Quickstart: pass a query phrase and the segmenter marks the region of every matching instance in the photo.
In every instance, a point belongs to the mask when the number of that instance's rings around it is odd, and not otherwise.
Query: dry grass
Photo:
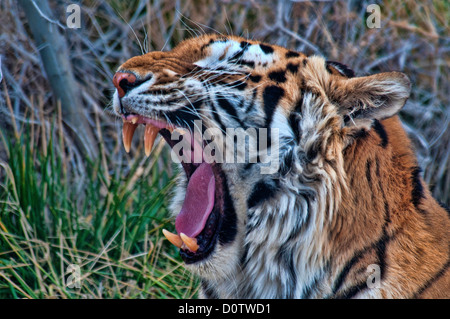
[[[405,1],[391,0],[381,3],[381,29],[368,29],[365,24],[367,5],[374,1],[291,1],[189,0],[185,1],[143,0],[124,1],[114,0],[82,0],[82,25],[80,29],[61,29],[69,45],[70,57],[83,101],[85,119],[95,132],[100,152],[99,158],[88,162],[74,145],[66,132],[60,108],[53,97],[36,47],[33,42],[23,13],[14,0],[3,0],[0,5],[0,52],[3,81],[0,86],[0,124],[2,135],[0,146],[0,177],[1,189],[11,193],[1,195],[0,230],[3,235],[0,247],[8,247],[19,251],[0,251],[0,274],[8,283],[0,285],[0,296],[21,297],[164,297],[184,297],[195,293],[195,284],[187,275],[184,283],[187,288],[174,295],[166,289],[171,283],[185,277],[174,250],[169,256],[156,231],[167,221],[159,215],[159,222],[144,223],[148,228],[138,231],[139,236],[126,254],[120,250],[120,239],[126,232],[116,233],[121,227],[118,218],[115,230],[100,232],[94,228],[102,224],[89,216],[87,205],[113,197],[118,190],[116,183],[129,183],[120,189],[122,198],[133,197],[133,190],[137,187],[147,194],[158,191],[154,188],[144,188],[147,181],[146,173],[161,169],[171,171],[164,161],[164,156],[158,159],[142,159],[142,145],[136,144],[131,155],[125,154],[120,144],[120,125],[110,114],[109,105],[113,90],[111,82],[114,71],[122,62],[135,55],[154,50],[169,50],[183,39],[205,33],[235,34],[284,46],[310,54],[324,55],[328,59],[344,63],[361,75],[392,70],[403,71],[413,80],[413,93],[401,113],[406,128],[415,145],[424,178],[431,186],[434,196],[446,204],[450,205],[450,110],[449,106],[450,42],[449,34],[450,4],[444,1]],[[54,239],[40,233],[29,217],[31,207],[39,207],[45,212],[53,209],[52,202],[42,198],[41,206],[34,206],[15,193],[13,183],[21,171],[11,163],[13,159],[29,163],[28,173],[34,171],[37,185],[43,185],[42,166],[59,163],[58,169],[70,187],[62,185],[71,201],[58,201],[57,209],[72,209],[72,219],[79,219],[88,231],[85,238],[97,238],[88,246],[70,239],[71,232],[55,225],[43,225],[44,229],[54,229]],[[63,266],[74,261],[88,266],[83,294],[67,291],[59,281]],[[160,250],[154,258],[163,258],[167,263],[148,264],[148,259],[125,259],[139,254],[149,254],[151,244]],[[74,1],[52,1],[55,16],[65,25],[65,6]],[[93,169],[104,177],[97,192],[91,189]],[[119,209],[133,210],[140,202],[135,196]],[[104,216],[112,216],[116,213],[108,207],[96,211]],[[8,223],[19,235],[13,236],[13,229],[7,229],[5,219],[18,218]],[[12,156],[21,149],[23,158]],[[45,213],[49,221],[59,220]],[[58,160],[49,158],[48,153],[55,154]],[[138,227],[135,220],[129,227]],[[136,293],[127,293],[127,287]],[[160,270],[157,275],[146,276]]]

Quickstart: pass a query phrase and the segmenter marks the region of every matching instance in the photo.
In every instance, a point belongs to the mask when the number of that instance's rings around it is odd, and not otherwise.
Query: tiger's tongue
[[[215,180],[211,166],[204,162],[197,168],[190,178],[187,188],[184,202],[181,210],[176,219],[175,224],[176,229],[179,234],[183,233],[189,237],[194,238],[202,231],[211,212],[214,206],[215,184]]]

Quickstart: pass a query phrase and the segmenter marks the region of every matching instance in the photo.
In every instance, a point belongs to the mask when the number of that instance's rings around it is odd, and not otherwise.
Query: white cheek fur
[[[201,60],[194,63],[201,67],[216,68],[220,66],[224,66],[230,61],[228,60],[243,49],[243,48],[239,42],[232,40],[223,42],[219,41],[214,43],[209,46],[209,52],[208,56]],[[273,63],[276,56],[276,52],[270,53],[265,53],[261,48],[259,44],[253,44],[247,46],[244,53],[239,59],[254,62],[263,65],[269,64]]]

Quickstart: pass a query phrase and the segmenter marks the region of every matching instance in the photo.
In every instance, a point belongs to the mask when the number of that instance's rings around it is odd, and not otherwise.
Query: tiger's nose
[[[113,78],[113,83],[115,87],[116,87],[120,98],[121,98],[126,94],[129,89],[133,87],[133,85],[136,81],[136,76],[131,73],[120,72],[116,72]]]

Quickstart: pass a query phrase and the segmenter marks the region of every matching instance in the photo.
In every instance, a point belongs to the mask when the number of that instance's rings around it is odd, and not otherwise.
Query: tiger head
[[[395,115],[404,104],[410,93],[410,82],[403,73],[394,72],[358,77],[344,65],[279,47],[234,36],[205,35],[182,42],[170,52],[153,52],[131,58],[119,67],[114,77],[114,84],[117,89],[113,98],[114,109],[124,120],[123,136],[126,149],[129,149],[134,130],[140,124],[145,125],[145,147],[148,154],[158,133],[165,139],[179,158],[185,172],[180,175],[172,206],[177,234],[165,232],[166,237],[180,248],[180,253],[188,268],[203,277],[221,280],[238,273],[253,255],[268,252],[275,247],[277,242],[287,242],[291,236],[311,230],[300,230],[302,224],[309,222],[311,229],[319,229],[330,219],[339,205],[346,188],[343,154],[345,148],[356,140],[362,131],[370,130],[374,122]],[[246,150],[240,160],[225,154]],[[177,146],[186,135],[190,136],[182,152]],[[211,148],[209,153],[195,150],[200,144],[200,149]],[[223,161],[216,160],[219,153],[225,157]],[[196,129],[202,138],[194,138]],[[236,142],[231,147],[225,141]]]

